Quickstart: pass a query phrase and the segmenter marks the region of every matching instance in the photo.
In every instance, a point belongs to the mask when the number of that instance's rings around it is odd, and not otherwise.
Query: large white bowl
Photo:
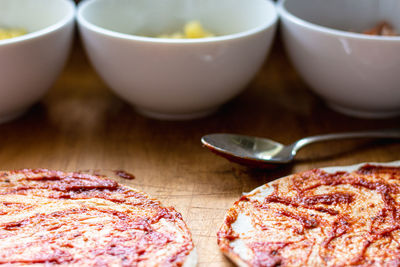
[[[64,0],[0,0],[0,27],[25,28],[29,33],[25,35],[10,39],[0,40],[0,123],[10,120],[21,114],[44,95],[54,82],[61,70],[67,57],[72,38],[75,10],[75,5],[72,1]]]
[[[385,20],[391,22],[400,32],[400,2],[396,0],[282,0],[278,6],[278,10],[281,16],[284,40],[290,56],[299,73],[315,92],[319,95],[335,110],[358,117],[377,118],[395,116],[400,114],[400,36],[392,37],[371,36],[358,33],[373,27],[380,21]]]
[[[253,77],[262,64],[273,39],[277,18],[275,6],[272,2],[265,0],[111,0],[86,0],[79,5],[77,15],[80,32],[90,59],[98,73],[117,94],[135,106],[138,111],[148,116],[163,119],[186,119],[203,116],[215,110],[218,106],[236,96]],[[220,36],[201,39],[182,40],[146,37],[169,32],[179,29],[187,22],[194,19],[199,20],[205,27]]]

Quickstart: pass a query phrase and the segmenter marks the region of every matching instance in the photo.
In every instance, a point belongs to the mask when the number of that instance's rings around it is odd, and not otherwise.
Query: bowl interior
[[[0,27],[13,28],[23,28],[30,32],[37,31],[53,25],[73,16],[74,12],[73,4],[68,0],[0,0]]]
[[[102,28],[109,30],[127,34],[146,36],[155,36],[162,34],[175,32],[180,29],[187,22],[193,20],[199,20],[206,29],[217,35],[228,35],[250,30],[260,27],[266,27],[274,23],[277,17],[274,4],[267,0],[158,0],[90,0],[82,3],[79,10],[78,19],[81,17],[88,22]]]
[[[319,25],[339,30],[355,32],[362,32],[373,27],[380,21],[386,21],[390,23],[400,32],[400,1],[396,0],[328,0],[284,0],[282,7],[295,16],[306,21]]]

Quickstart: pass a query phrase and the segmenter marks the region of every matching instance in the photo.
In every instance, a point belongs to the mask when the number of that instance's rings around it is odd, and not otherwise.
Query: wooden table
[[[63,73],[44,99],[20,119],[0,126],[0,169],[41,168],[68,170],[85,170],[90,169],[109,170],[122,169],[134,174],[136,179],[124,182],[148,193],[180,211],[192,231],[199,255],[199,266],[230,266],[229,261],[223,257],[217,248],[215,234],[223,219],[225,211],[241,194],[268,181],[291,173],[322,166],[346,165],[367,161],[391,161],[400,159],[400,143],[395,141],[345,141],[316,145],[302,150],[295,164],[271,171],[251,170],[231,163],[214,155],[200,145],[201,135],[214,132],[229,132],[268,137],[287,144],[305,136],[324,133],[392,127],[399,127],[400,118],[385,120],[368,120],[351,118],[336,113],[327,108],[319,98],[309,91],[287,60],[280,42],[276,42],[269,59],[243,94],[221,108],[218,113],[203,119],[180,122],[170,122],[148,119],[137,114],[134,109],[114,95],[96,75],[77,40],[70,59]]]

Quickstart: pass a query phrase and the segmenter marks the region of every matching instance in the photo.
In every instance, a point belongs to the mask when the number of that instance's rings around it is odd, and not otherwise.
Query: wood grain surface
[[[114,95],[101,80],[89,63],[77,39],[70,59],[62,74],[45,98],[20,119],[0,126],[0,169],[43,168],[66,170],[125,170],[137,176],[135,180],[120,180],[124,183],[145,191],[165,204],[174,206],[182,213],[192,232],[199,256],[199,266],[230,266],[229,261],[221,255],[216,244],[215,234],[224,217],[225,212],[240,195],[270,180],[296,172],[317,167],[353,164],[368,161],[386,162],[400,159],[400,141],[365,140],[332,142],[312,146],[301,151],[295,163],[278,169],[268,171],[251,169],[236,165],[214,155],[201,146],[200,139],[202,135],[214,132],[229,132],[268,137],[287,144],[305,136],[325,133],[395,127],[400,127],[399,118],[384,120],[370,120],[351,118],[334,112],[327,108],[321,100],[311,93],[287,60],[281,43],[277,40],[268,60],[243,94],[224,106],[215,114],[206,118],[191,121],[171,122],[152,120],[137,114],[132,107]]]

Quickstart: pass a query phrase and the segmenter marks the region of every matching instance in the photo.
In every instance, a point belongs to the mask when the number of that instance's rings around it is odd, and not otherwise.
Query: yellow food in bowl
[[[184,25],[183,30],[182,32],[177,32],[170,34],[165,34],[157,36],[160,38],[183,39],[188,39],[203,38],[216,36],[214,34],[204,29],[200,22],[198,21],[190,21]]]
[[[16,37],[21,36],[27,33],[28,32],[24,29],[16,29],[18,28],[12,29],[0,28],[0,40],[8,39]]]

